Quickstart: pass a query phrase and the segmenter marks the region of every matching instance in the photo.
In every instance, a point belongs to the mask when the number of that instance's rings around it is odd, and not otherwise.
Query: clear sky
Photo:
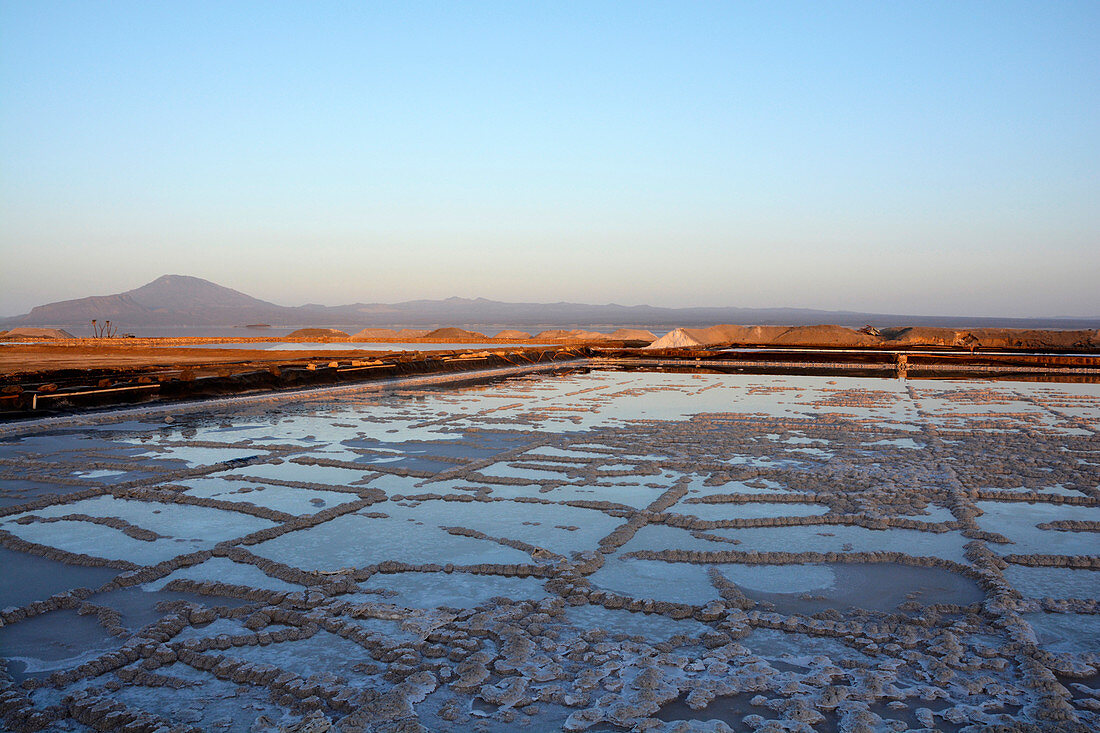
[[[559,2],[10,2],[0,1],[0,315],[13,315],[47,301],[127,290],[167,273],[196,275],[281,304],[373,302],[456,295],[511,300],[673,305],[794,306],[924,314],[1100,316],[1100,2]]]

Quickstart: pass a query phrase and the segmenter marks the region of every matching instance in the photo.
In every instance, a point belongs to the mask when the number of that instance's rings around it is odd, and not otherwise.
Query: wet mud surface
[[[1100,728],[1100,389],[1097,385],[933,381],[567,370],[473,385],[306,395],[297,400],[223,402],[205,411],[89,415],[83,423],[0,439],[0,717],[10,730],[601,731],[1014,729],[1085,731]]]

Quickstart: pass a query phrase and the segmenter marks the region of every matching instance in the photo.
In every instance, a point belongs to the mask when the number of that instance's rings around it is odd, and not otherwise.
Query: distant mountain
[[[110,320],[122,331],[137,331],[143,328],[175,326],[191,327],[224,326],[265,323],[275,326],[398,326],[453,326],[464,327],[493,325],[523,327],[649,327],[706,326],[721,323],[794,326],[819,324],[892,326],[919,325],[954,327],[1100,328],[1100,318],[992,318],[921,316],[787,308],[747,308],[725,307],[674,308],[566,303],[510,303],[481,299],[416,300],[393,304],[359,303],[338,306],[308,305],[293,307],[280,306],[196,277],[167,274],[139,288],[113,295],[88,297],[42,305],[21,316],[0,320],[0,327],[29,326],[86,327],[92,319]]]
[[[88,297],[52,303],[36,307],[28,314],[4,321],[8,325],[59,324],[84,327],[93,319],[110,320],[122,329],[150,326],[175,326],[232,325],[246,321],[250,323],[277,316],[287,309],[199,278],[177,275],[165,275],[139,288],[114,295]]]
[[[164,275],[145,285],[125,293],[137,303],[149,309],[185,312],[200,311],[206,309],[260,308],[279,308],[274,304],[254,298],[238,291],[195,277],[179,275]]]

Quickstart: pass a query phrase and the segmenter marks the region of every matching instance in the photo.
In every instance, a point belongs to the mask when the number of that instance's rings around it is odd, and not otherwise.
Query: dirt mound
[[[746,345],[765,345],[773,343],[784,333],[789,330],[789,327],[781,326],[748,326],[729,324],[723,324],[704,329],[698,338],[709,344],[719,344],[724,343]]]
[[[850,347],[873,346],[880,344],[881,340],[877,337],[837,325],[822,325],[818,326],[802,326],[790,328],[770,342],[775,345],[825,347]]]
[[[3,333],[3,337],[8,339],[17,338],[67,339],[77,338],[74,335],[62,329],[50,328],[22,327],[17,327]]]
[[[609,339],[625,341],[638,341],[653,342],[658,338],[648,330],[620,328],[608,335]]]
[[[424,335],[424,338],[433,339],[466,340],[483,340],[487,338],[484,334],[453,327],[444,327],[429,332]]]
[[[552,341],[572,338],[572,334],[579,331],[569,331],[558,329],[551,329],[542,331],[534,335],[534,338],[541,341]]]
[[[895,329],[884,329],[882,345],[890,347],[915,346],[940,346],[944,347],[1024,349],[1093,350],[1100,346],[1100,336],[1098,332],[1087,330],[1049,330],[978,328],[968,330],[931,327],[910,327]]]
[[[428,334],[428,329],[400,329],[395,334],[396,338],[407,339],[411,339],[422,338]]]
[[[646,349],[660,349],[693,348],[700,347],[704,345],[701,341],[688,333],[688,329],[678,328],[651,343]]]
[[[1040,349],[1044,348],[1065,349],[1094,349],[1100,346],[1100,338],[1098,332],[1089,330],[1043,330],[1021,329],[983,329],[971,329],[967,334],[974,337],[984,348]]]
[[[1100,331],[1084,330],[1042,330],[990,328],[958,329],[935,327],[903,327],[883,328],[878,332],[867,333],[835,325],[799,326],[743,326],[724,324],[701,329],[691,328],[677,329],[651,344],[649,348],[686,348],[721,345],[821,347],[847,348],[876,347],[882,348],[937,347],[972,349],[1029,349],[1033,350],[1094,351],[1100,347]]]
[[[287,335],[287,338],[350,338],[349,334],[339,329],[327,328],[303,328],[294,331]]]
[[[602,341],[610,339],[608,335],[603,333],[581,329],[564,330],[558,329],[553,329],[540,332],[533,337],[541,341]]]
[[[951,346],[954,342],[956,331],[952,329],[935,327],[906,327],[882,329],[881,333],[884,345],[897,346],[925,345],[932,346]]]
[[[388,339],[397,338],[397,332],[391,329],[381,328],[364,328],[350,337],[354,340],[363,340]]]
[[[689,348],[697,346],[710,346],[724,344],[747,345],[767,345],[775,343],[777,339],[791,329],[784,326],[745,326],[730,324],[723,324],[704,328],[681,328],[671,332],[660,340],[651,344],[651,348]],[[658,346],[659,343],[664,343],[666,338],[668,343],[683,342],[684,346]]]
[[[513,329],[506,329],[496,334],[494,338],[505,339],[530,339],[533,337],[529,333]]]

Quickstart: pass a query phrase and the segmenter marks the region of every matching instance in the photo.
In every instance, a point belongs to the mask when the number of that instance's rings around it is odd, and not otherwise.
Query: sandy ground
[[[240,349],[145,347],[25,345],[15,346],[0,346],[0,375],[11,375],[61,369],[80,369],[195,366],[215,366],[235,364],[308,362],[320,359],[374,359],[391,352],[378,351],[364,352],[325,349],[323,343],[319,343],[317,350],[288,351],[284,350],[273,351]],[[425,350],[446,350],[446,345],[434,345]]]

